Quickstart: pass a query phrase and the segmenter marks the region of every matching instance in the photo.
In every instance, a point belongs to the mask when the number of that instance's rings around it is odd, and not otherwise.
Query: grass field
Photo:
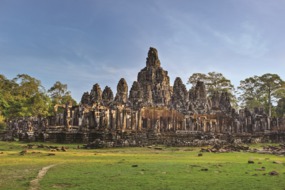
[[[272,155],[242,152],[224,153],[203,153],[203,156],[198,158],[199,148],[169,148],[164,147],[158,148],[153,147],[133,148],[97,149],[95,150],[77,149],[77,145],[63,145],[45,144],[43,145],[63,146],[68,147],[66,152],[61,151],[53,152],[45,148],[37,148],[29,149],[25,155],[20,155],[19,152],[25,149],[27,144],[16,142],[0,142],[0,189],[6,190],[11,189],[31,189],[30,185],[30,181],[34,179],[42,168],[53,164],[57,164],[50,169],[40,182],[40,189],[46,190],[55,189],[83,189],[81,190],[94,189],[106,190],[113,189],[129,189],[133,190],[138,189],[156,190],[189,189],[260,189],[258,190],[278,189],[285,190],[285,157]],[[276,176],[268,175],[272,171],[276,171],[280,174]],[[248,164],[248,160],[253,160],[255,164]],[[54,156],[48,156],[49,153],[54,153]],[[264,166],[264,170],[260,169]]]

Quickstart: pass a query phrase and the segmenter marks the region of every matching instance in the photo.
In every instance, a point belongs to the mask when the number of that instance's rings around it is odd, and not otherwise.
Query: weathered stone
[[[172,103],[175,109],[176,109],[182,112],[186,110],[186,104],[188,101],[188,94],[187,90],[180,77],[177,77],[174,82],[173,91],[172,99]]]
[[[164,70],[160,66],[160,62],[158,58],[158,54],[156,49],[154,48],[150,48],[147,59],[146,67],[139,72],[138,75],[138,80],[137,80],[143,92],[143,103],[146,105],[152,106],[157,105],[168,105],[170,101],[171,97],[172,90],[170,86],[169,81],[168,72]]]
[[[101,103],[102,99],[102,91],[98,83],[96,83],[93,87],[90,94],[90,99],[92,104],[95,103]]]
[[[212,96],[211,99],[211,106],[212,110],[219,110],[220,108],[220,93],[216,91],[215,91]]]
[[[99,83],[94,85],[90,93],[85,92],[79,105],[65,104],[55,106],[55,110],[59,107],[63,108],[54,115],[46,118],[36,117],[20,118],[7,122],[9,132],[0,135],[1,140],[18,138],[24,141],[47,141],[63,143],[73,142],[78,143],[94,143],[90,147],[148,146],[154,144],[163,144],[169,146],[203,146],[210,145],[215,147],[202,150],[208,152],[249,151],[270,154],[285,155],[285,145],[277,148],[272,147],[262,150],[249,150],[239,145],[243,143],[275,142],[285,142],[285,118],[269,118],[263,108],[257,108],[252,111],[246,108],[238,112],[232,108],[229,94],[225,92],[215,92],[209,97],[204,83],[199,81],[188,92],[180,77],[176,78],[172,88],[168,74],[162,67],[155,48],[150,48],[148,54],[145,67],[138,73],[137,81],[134,81],[128,95],[128,86],[126,80],[122,78],[118,83],[115,99],[111,90],[107,85],[102,93]],[[224,146],[225,143],[232,143],[228,146]]]
[[[87,104],[87,105],[91,103],[90,98],[90,96],[88,92],[86,92],[82,95],[81,102],[83,104]]]
[[[130,102],[132,103],[135,108],[138,108],[143,99],[143,93],[140,87],[138,82],[136,81],[134,81],[130,91],[129,98]]]
[[[108,105],[110,103],[114,100],[114,96],[112,91],[110,87],[106,86],[104,90],[103,89],[102,98],[104,105]]]
[[[117,93],[115,98],[115,102],[124,104],[127,103],[128,97],[128,86],[126,80],[123,78],[121,78],[117,86]]]
[[[158,52],[155,48],[151,47],[150,48],[148,54],[147,60],[146,61],[147,67],[158,67],[156,68],[160,67],[160,61],[158,57]]]
[[[193,88],[189,90],[189,111],[193,112],[191,113],[202,114],[209,114],[210,106],[208,101],[207,96],[205,85],[203,82],[199,81],[198,81],[195,87],[191,87]]]
[[[230,113],[231,109],[232,109],[231,106],[229,94],[226,92],[222,92],[220,99],[220,109],[226,113]]]

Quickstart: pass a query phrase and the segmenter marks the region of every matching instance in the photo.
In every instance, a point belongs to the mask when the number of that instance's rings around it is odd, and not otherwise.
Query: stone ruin
[[[167,72],[161,66],[157,50],[151,47],[149,50],[145,68],[138,73],[137,80],[133,82],[129,92],[127,81],[123,78],[118,82],[117,89],[115,96],[110,87],[106,86],[102,92],[100,85],[96,83],[90,91],[83,94],[80,104],[78,106],[74,106],[70,103],[55,106],[55,115],[48,118],[33,118],[14,121],[10,121],[9,126],[10,130],[9,135],[18,137],[22,140],[31,141],[49,141],[63,143],[90,143],[94,142],[96,147],[131,146],[140,146],[152,144],[160,144],[180,146],[202,145],[220,142],[232,142],[236,141],[249,142],[261,141],[274,142],[279,142],[284,141],[285,122],[284,118],[269,118],[262,108],[257,108],[252,112],[247,109],[243,109],[238,112],[232,108],[229,95],[225,92],[216,92],[210,97],[207,96],[207,92],[204,83],[199,81],[189,90],[187,90],[180,77],[176,78],[173,86],[170,85],[170,80]],[[57,113],[58,108],[64,109],[64,113]]]

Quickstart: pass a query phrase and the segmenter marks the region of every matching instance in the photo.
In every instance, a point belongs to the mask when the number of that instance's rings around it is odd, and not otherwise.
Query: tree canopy
[[[207,73],[209,74],[197,73],[192,74],[188,80],[188,84],[196,85],[197,81],[203,81],[209,94],[210,95],[211,95],[216,91],[233,93],[234,89],[234,86],[232,85],[230,80],[225,78],[222,73],[212,72]]]
[[[64,104],[70,101],[72,101],[73,104],[76,104],[76,101],[71,97],[71,93],[67,88],[67,84],[62,84],[61,82],[57,81],[48,91],[48,93],[54,104]]]
[[[26,74],[20,74],[11,80],[8,80],[4,75],[0,75],[0,113],[1,121],[5,119],[11,119],[19,117],[23,117],[36,116],[45,117],[49,115],[53,114],[53,108],[54,104],[61,103],[66,103],[72,100],[74,104],[76,104],[75,100],[71,96],[70,91],[67,90],[67,85],[57,82],[53,85],[47,93],[45,89],[42,85],[41,81],[37,79]]]
[[[202,73],[193,73],[189,78],[187,83],[189,84],[196,85],[197,82],[200,81],[204,82],[205,85],[208,93],[208,96],[212,96],[216,91],[221,92],[226,92],[230,95],[232,104],[235,108],[237,105],[237,100],[235,96],[235,89],[230,80],[224,77],[222,73],[214,72],[210,72],[206,74]]]
[[[51,112],[53,112],[53,107],[56,105],[62,105],[67,103],[72,102],[72,105],[76,105],[77,104],[75,100],[71,97],[71,93],[72,92],[68,91],[67,84],[62,84],[61,82],[57,81],[56,81],[54,85],[48,90],[49,97],[51,98],[52,105],[50,111]],[[59,112],[63,112],[64,111],[60,109]]]
[[[240,86],[238,88],[241,92],[240,99],[242,103],[243,106],[252,109],[255,107],[265,107],[270,117],[272,114],[272,102],[277,102],[285,92],[285,82],[276,74],[272,74],[268,73],[261,76],[256,76],[250,77],[245,79],[240,82]]]

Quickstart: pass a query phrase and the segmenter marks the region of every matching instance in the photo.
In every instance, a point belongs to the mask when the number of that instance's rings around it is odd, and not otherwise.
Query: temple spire
[[[146,62],[146,66],[149,67],[160,67],[160,61],[158,57],[158,53],[157,49],[156,49],[152,47],[151,46],[148,52],[148,56]]]

